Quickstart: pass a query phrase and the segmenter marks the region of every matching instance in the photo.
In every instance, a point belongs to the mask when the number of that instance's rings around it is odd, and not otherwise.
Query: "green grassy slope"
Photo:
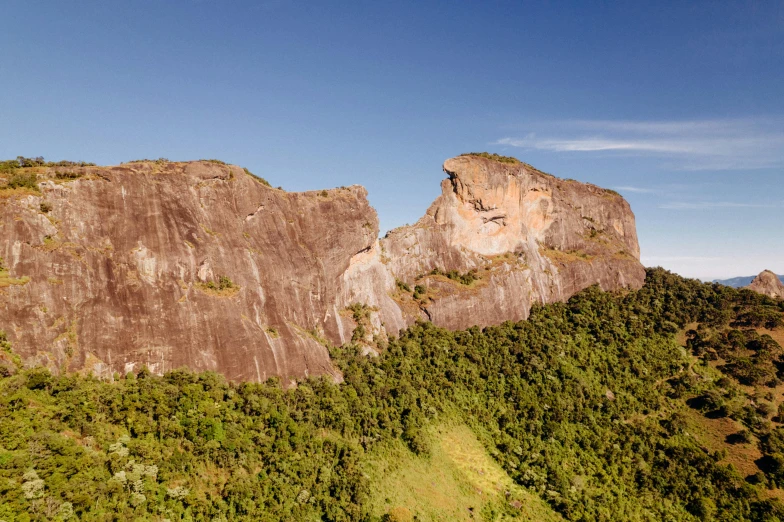
[[[388,513],[406,514],[423,522],[449,520],[459,521],[486,520],[499,521],[510,520],[562,521],[562,517],[536,495],[516,484],[492,458],[471,429],[463,424],[446,421],[428,428],[425,435],[431,448],[429,456],[425,457],[415,455],[400,441],[393,442],[373,452],[370,456],[368,466],[372,496],[372,513],[380,517]]]

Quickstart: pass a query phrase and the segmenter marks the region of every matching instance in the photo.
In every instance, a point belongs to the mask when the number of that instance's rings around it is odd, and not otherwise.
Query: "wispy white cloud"
[[[659,208],[663,209],[682,210],[705,210],[718,209],[741,208],[776,208],[776,205],[770,205],[749,203],[729,202],[721,201],[717,202],[705,201],[700,201],[698,202],[670,202],[659,205]]]
[[[666,160],[670,168],[682,170],[713,170],[770,168],[784,166],[784,119],[761,118],[753,119],[679,121],[630,121],[582,120],[558,122],[542,125],[547,133],[529,133],[521,137],[506,136],[498,140],[497,144],[533,150],[570,153],[592,153],[599,152],[629,155],[661,157]]]
[[[616,186],[612,188],[617,191],[623,192],[638,193],[654,193],[658,190],[651,188],[647,188],[632,186]]]
[[[689,145],[674,142],[649,140],[627,140],[598,137],[583,137],[572,139],[545,139],[537,138],[534,134],[522,139],[502,138],[497,143],[501,145],[509,145],[521,148],[531,148],[559,152],[583,152],[616,151],[661,152],[683,153],[693,151]]]
[[[725,259],[724,257],[708,256],[646,256],[642,255],[641,260],[647,266],[653,266],[657,263],[686,262],[693,262],[716,261]]]

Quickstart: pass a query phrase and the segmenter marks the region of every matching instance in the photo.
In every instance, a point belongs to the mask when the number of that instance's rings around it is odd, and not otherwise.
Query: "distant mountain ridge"
[[[758,276],[754,275],[755,276],[750,276],[738,277],[722,280],[716,279],[711,282],[722,284],[734,288],[740,288],[748,286]],[[777,275],[782,282],[784,283],[784,275]]]

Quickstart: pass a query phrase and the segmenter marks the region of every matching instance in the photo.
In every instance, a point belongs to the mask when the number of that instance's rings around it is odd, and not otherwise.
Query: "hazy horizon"
[[[23,155],[114,164],[142,157],[182,160],[216,158],[241,165],[290,191],[356,184],[366,185],[384,231],[417,220],[440,192],[441,162],[460,153],[485,150],[514,156],[552,174],[615,189],[628,199],[636,215],[643,263],[707,280],[747,276],[769,269],[784,274],[784,177],[784,2],[729,2],[583,5],[506,2],[444,6],[433,3],[383,5],[282,2],[133,1],[114,5],[93,1],[71,3],[9,1],[0,8],[9,24],[0,36],[0,65],[7,78],[0,87],[0,111],[6,122],[0,134],[0,160]]]

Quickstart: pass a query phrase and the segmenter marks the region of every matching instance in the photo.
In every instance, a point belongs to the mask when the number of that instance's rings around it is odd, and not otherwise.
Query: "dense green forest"
[[[329,348],[344,377],[342,384],[312,378],[287,391],[275,380],[260,384],[227,382],[217,374],[178,370],[157,378],[144,370],[109,383],[87,376],[56,376],[43,369],[6,370],[0,380],[0,519],[9,522],[28,520],[409,520],[417,514],[402,508],[380,513],[371,508],[375,484],[367,466],[399,445],[418,460],[432,458],[431,428],[446,421],[463,423],[480,438],[492,459],[522,490],[535,494],[566,520],[680,520],[765,521],[784,520],[784,506],[776,499],[779,485],[784,485],[784,428],[779,427],[784,350],[770,333],[782,331],[783,303],[746,291],[684,279],[660,269],[651,269],[640,291],[612,294],[591,287],[565,303],[533,308],[529,321],[451,332],[423,322],[403,332],[377,357],[362,356],[357,345]],[[727,461],[727,449],[710,446],[696,436],[691,423],[731,421],[741,427],[726,440],[759,452],[754,473],[744,473]],[[521,503],[513,490],[470,516],[487,520],[514,519]],[[13,346],[0,338],[3,350],[10,352]]]

